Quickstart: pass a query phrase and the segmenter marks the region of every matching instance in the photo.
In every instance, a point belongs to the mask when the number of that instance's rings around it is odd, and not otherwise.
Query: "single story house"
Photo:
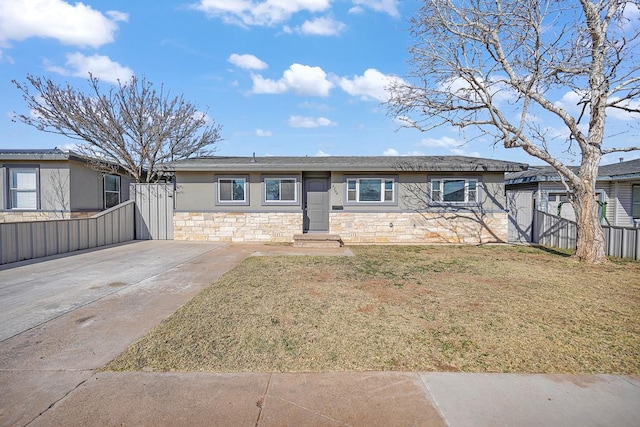
[[[505,183],[508,198],[509,208],[513,215],[515,229],[510,237],[510,241],[531,241],[533,210],[539,210],[571,220],[575,220],[575,213],[568,200],[568,192],[558,174],[553,168],[545,166],[532,166],[526,171],[507,173]],[[601,206],[601,216],[603,225],[627,227],[640,227],[640,158],[629,161],[622,161],[612,164],[600,166],[596,186],[596,193]]]
[[[328,233],[339,236],[344,243],[473,243],[507,241],[507,217],[504,178],[505,173],[527,170],[526,164],[496,160],[457,156],[370,157],[234,157],[212,156],[182,160],[166,164],[164,168],[172,173],[175,187],[173,225],[174,239],[184,240],[291,242],[296,235]]]
[[[93,169],[89,159],[71,151],[63,151],[59,149],[46,149],[24,150],[0,150],[0,217],[0,222],[18,222],[87,217],[109,208],[129,199],[129,184],[131,180],[125,173],[106,173]]]

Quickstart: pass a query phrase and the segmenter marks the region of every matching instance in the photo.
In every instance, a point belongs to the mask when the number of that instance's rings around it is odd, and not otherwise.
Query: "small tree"
[[[182,96],[171,97],[169,92],[165,92],[162,85],[158,91],[148,80],[135,77],[104,92],[98,79],[90,75],[88,79],[89,93],[84,93],[68,84],[64,86],[55,84],[51,79],[27,75],[28,84],[12,81],[22,93],[31,114],[14,114],[17,119],[42,131],[59,134],[81,141],[78,145],[79,152],[95,160],[92,166],[111,172],[114,164],[125,170],[138,182],[152,182],[158,179],[158,165],[164,162],[212,153],[211,145],[220,140],[220,126],[210,120],[205,112],[200,112],[195,105],[184,100]]]
[[[577,258],[589,262],[606,261],[604,234],[600,225],[595,187],[601,157],[607,153],[637,150],[640,146],[604,148],[606,111],[640,112],[640,68],[638,36],[638,22],[629,22],[624,12],[640,7],[640,1],[602,0],[594,2],[587,0],[425,0],[420,12],[412,20],[411,34],[416,41],[410,50],[412,70],[409,80],[416,83],[397,81],[391,88],[389,112],[403,119],[407,125],[424,131],[443,125],[465,128],[474,126],[480,137],[490,137],[492,144],[501,143],[507,148],[519,148],[554,167],[569,190],[578,225]],[[562,151],[573,150],[576,145],[579,151],[580,165],[576,173],[561,160]],[[578,99],[576,112],[559,102],[568,92]],[[559,137],[555,124],[564,129],[565,136]],[[633,137],[637,140],[637,128]]]

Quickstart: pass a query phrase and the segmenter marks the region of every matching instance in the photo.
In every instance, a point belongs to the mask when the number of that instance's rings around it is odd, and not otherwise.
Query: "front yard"
[[[535,248],[500,246],[352,246],[355,257],[251,257],[206,289],[104,368],[110,370],[253,372],[359,371],[378,370],[558,373],[595,373],[640,374],[640,262],[617,261],[605,266],[588,267],[560,254]]]

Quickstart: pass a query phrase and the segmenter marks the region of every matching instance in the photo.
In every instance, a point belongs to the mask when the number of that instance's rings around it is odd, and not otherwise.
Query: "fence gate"
[[[521,243],[532,242],[533,214],[534,207],[533,204],[533,192],[528,190],[520,191],[510,191],[506,191],[508,211],[508,239],[509,243]]]
[[[141,240],[173,240],[173,220],[174,200],[173,198],[174,188],[173,184],[158,183],[148,184],[140,184],[132,183],[130,186],[130,198],[135,201],[135,221],[136,239]]]

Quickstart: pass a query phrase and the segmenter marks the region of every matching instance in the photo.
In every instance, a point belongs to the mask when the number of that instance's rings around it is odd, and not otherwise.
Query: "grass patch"
[[[640,374],[640,262],[615,261],[605,266],[587,266],[540,249],[502,246],[353,246],[354,257],[251,257],[203,291],[108,365],[107,370],[254,372],[365,371],[372,370]]]

